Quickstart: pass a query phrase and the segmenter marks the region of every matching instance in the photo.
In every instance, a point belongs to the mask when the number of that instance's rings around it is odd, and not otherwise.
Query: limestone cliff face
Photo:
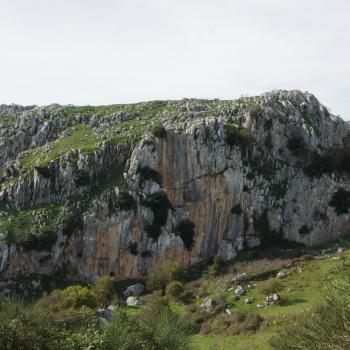
[[[261,244],[268,245],[282,239],[313,245],[334,239],[349,232],[350,185],[349,180],[350,158],[348,149],[349,125],[328,112],[313,95],[296,91],[279,91],[256,97],[230,101],[187,100],[163,103],[160,108],[149,105],[140,111],[124,110],[101,116],[84,110],[67,119],[62,118],[62,107],[24,110],[18,107],[14,118],[22,125],[29,115],[39,121],[26,141],[17,147],[3,145],[6,155],[1,158],[4,169],[0,198],[3,203],[3,230],[0,226],[0,275],[3,279],[34,272],[45,274],[64,273],[67,277],[89,280],[108,274],[121,278],[141,277],[166,259],[178,260],[185,268],[218,254],[227,260],[234,258],[239,250],[252,248]],[[60,152],[44,164],[29,162],[28,157],[40,146],[54,151],[60,145]],[[30,211],[33,218],[42,215],[42,221],[34,221],[35,230],[26,235],[30,227],[12,228],[24,210]],[[75,150],[69,151],[61,143],[85,125]],[[84,149],[85,131],[93,140],[95,146]],[[56,129],[55,133],[41,138],[43,128]],[[50,226],[51,241],[43,229]],[[47,212],[47,204],[55,207]],[[49,120],[39,119],[48,114]],[[51,223],[47,216],[56,218]],[[57,120],[50,112],[61,117]],[[25,127],[31,130],[31,123]],[[18,156],[23,151],[28,154]]]

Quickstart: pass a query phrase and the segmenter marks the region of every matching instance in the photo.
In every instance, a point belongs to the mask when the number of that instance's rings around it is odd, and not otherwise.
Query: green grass
[[[42,166],[47,165],[53,160],[60,158],[60,155],[66,153],[70,151],[79,149],[86,153],[91,152],[98,148],[98,143],[99,141],[97,135],[92,130],[89,126],[81,124],[74,127],[74,129],[69,136],[57,140],[50,143],[50,147],[48,151],[47,151],[45,146],[33,150],[25,157],[21,159],[21,166],[24,171],[31,169],[35,166]]]
[[[233,336],[211,335],[195,335],[193,338],[193,344],[196,349],[201,350],[269,350],[270,348],[268,344],[269,342],[270,334],[258,333],[258,334],[247,336],[248,335]]]
[[[47,231],[52,231],[55,229],[61,210],[61,206],[52,204],[48,205],[43,205],[39,207],[31,209],[23,209],[18,211],[13,209],[4,211],[5,210],[0,210],[0,233],[3,232],[9,231],[11,235],[8,239],[10,242],[15,241],[22,236],[31,232],[36,233]],[[38,217],[42,218],[40,224],[36,221]]]

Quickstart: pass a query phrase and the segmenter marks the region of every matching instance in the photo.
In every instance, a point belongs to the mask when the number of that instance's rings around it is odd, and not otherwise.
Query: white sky
[[[275,89],[297,89],[311,91],[336,114],[350,120],[350,105],[348,98],[350,91],[350,0],[0,0],[0,103],[39,104],[59,103],[64,104],[104,104],[190,97],[232,99],[244,94],[252,95]]]

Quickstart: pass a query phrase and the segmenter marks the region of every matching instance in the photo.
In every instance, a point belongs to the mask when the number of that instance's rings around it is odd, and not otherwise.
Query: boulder
[[[137,296],[141,295],[144,291],[145,289],[144,285],[140,283],[136,283],[136,284],[129,286],[123,293],[126,298],[130,296]]]
[[[111,305],[106,308],[101,308],[97,310],[97,316],[100,320],[100,318],[106,321],[107,322],[111,322],[113,319],[115,315],[114,309],[116,308],[112,305]]]
[[[237,254],[235,249],[233,246],[232,241],[228,240],[221,240],[219,243],[218,251],[217,255],[224,261],[228,261],[233,259],[235,258]]]
[[[254,248],[260,246],[261,241],[260,240],[257,236],[253,235],[249,235],[251,236],[247,236],[246,241],[246,245],[247,243],[248,248]]]
[[[127,296],[126,302],[127,306],[132,306],[141,305],[142,303],[137,297],[133,296],[129,296],[128,298]]]

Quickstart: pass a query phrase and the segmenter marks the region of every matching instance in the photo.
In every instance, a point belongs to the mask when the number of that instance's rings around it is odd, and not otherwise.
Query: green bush
[[[243,211],[240,205],[240,204],[235,205],[233,208],[232,206],[231,213],[233,214],[240,215],[244,212]]]
[[[56,350],[67,349],[64,345],[65,334],[60,330],[54,327],[47,315],[46,312],[38,307],[30,305],[25,305],[23,302],[14,300],[8,300],[6,301],[0,301],[0,349],[5,350]]]
[[[345,214],[349,212],[350,204],[350,191],[346,191],[345,189],[340,189],[335,193],[334,193],[330,202],[329,203],[330,206],[333,207],[337,215],[340,215]]]
[[[74,182],[75,182],[76,186],[81,187],[90,185],[91,179],[90,180],[90,175],[88,171],[83,169],[78,169],[75,174],[73,178]]]
[[[129,242],[128,244],[128,248],[129,252],[133,255],[138,255],[138,243],[134,241],[135,242]]]
[[[208,266],[208,274],[211,276],[215,276],[219,274],[222,266],[222,259],[218,256],[214,256],[212,264]]]
[[[236,146],[240,146],[242,151],[247,151],[248,148],[252,142],[253,139],[252,134],[250,130],[244,127],[240,128],[233,124],[226,124],[225,123],[224,128],[226,132],[226,142],[229,146],[233,147]]]
[[[179,281],[172,281],[167,285],[166,290],[165,292],[168,297],[174,300],[178,300],[183,292],[184,292],[184,288],[183,284]]]
[[[252,118],[257,118],[261,117],[264,111],[262,107],[261,106],[256,104],[253,104],[248,107],[248,111],[250,114]]]
[[[261,240],[261,246],[263,247],[267,247],[275,245],[280,245],[284,241],[282,233],[275,230],[271,229],[270,224],[268,218],[268,214],[267,209],[260,215],[254,215],[253,218],[253,222],[254,228],[259,235],[259,236]]]
[[[194,242],[195,229],[195,225],[192,221],[188,219],[184,219],[176,226],[175,230],[175,234],[180,236],[187,250],[191,250],[193,246]]]
[[[159,184],[161,184],[161,177],[158,171],[149,167],[150,166],[144,166],[146,167],[141,167],[138,171],[140,174],[142,179],[144,180],[148,180],[153,181]]]
[[[53,175],[51,170],[49,166],[36,166],[35,169],[41,176],[47,179],[52,177],[52,175]]]
[[[53,228],[49,227],[41,227],[39,232],[35,233],[29,233],[22,236],[17,239],[17,244],[22,247],[26,251],[36,250],[39,251],[50,251],[53,246],[57,240],[57,236]]]
[[[95,297],[97,305],[103,307],[105,307],[109,305],[115,295],[114,285],[113,280],[110,276],[104,276],[95,281],[95,282],[93,286],[92,291]]]
[[[340,175],[346,175],[350,173],[350,149],[348,145],[347,145],[342,148],[336,147],[326,150],[323,154],[319,154],[319,153],[315,151],[311,153],[309,162],[304,168],[305,174],[311,177],[319,177],[325,174],[329,174],[336,173]]]
[[[173,281],[181,281],[183,278],[182,266],[178,263],[173,261],[167,261],[153,271],[149,276],[146,283],[149,290],[165,290],[167,284]]]
[[[119,191],[116,202],[116,206],[118,209],[128,211],[126,210],[131,210],[136,208],[136,202],[134,198],[129,192],[125,190],[120,190],[122,191]]]
[[[96,308],[96,298],[92,290],[87,287],[85,287],[78,285],[74,285],[67,288],[62,291],[63,303],[66,308],[78,308],[82,306],[86,306],[92,308]]]
[[[156,315],[145,325],[146,333],[151,335],[155,349],[164,350],[188,350],[192,348],[191,345],[190,335],[194,334],[194,328],[190,319],[185,315],[179,315],[173,312],[168,308],[163,312]]]
[[[288,139],[287,147],[295,157],[299,157],[306,156],[308,151],[307,152],[307,147],[303,137],[299,136],[294,136]]]
[[[155,137],[162,138],[166,136],[166,131],[163,125],[159,123],[157,123],[151,128],[151,132]]]
[[[105,329],[104,341],[106,350],[138,350],[142,349],[147,350],[185,350],[190,349],[190,336],[193,332],[192,324],[188,317],[176,314],[167,308],[159,313],[152,313],[147,322],[140,324],[132,320],[122,311],[118,310],[115,318]]]
[[[150,195],[143,201],[143,205],[150,208],[153,213],[153,223],[146,223],[145,230],[152,239],[156,241],[161,233],[161,226],[165,225],[167,221],[169,209],[173,209],[173,208],[165,192],[157,192]]]

